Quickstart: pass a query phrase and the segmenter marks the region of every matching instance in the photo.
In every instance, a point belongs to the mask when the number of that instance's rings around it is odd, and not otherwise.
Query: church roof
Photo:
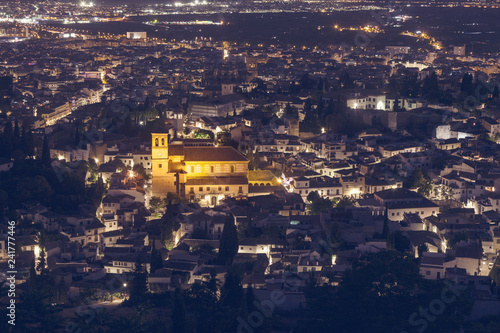
[[[248,159],[242,154],[232,147],[222,146],[224,147],[184,147],[184,159],[186,162],[201,161],[225,162],[236,161],[248,161]]]
[[[170,156],[183,156],[184,154],[184,145],[180,144],[169,144],[168,147],[168,152]]]
[[[186,181],[186,186],[213,185],[211,186],[222,185],[247,185],[248,181],[247,177],[241,176],[234,177],[206,177],[188,178]]]

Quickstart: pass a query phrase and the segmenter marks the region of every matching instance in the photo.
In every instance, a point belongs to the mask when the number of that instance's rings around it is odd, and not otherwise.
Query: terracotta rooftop
[[[212,161],[216,162],[221,161],[248,161],[248,159],[242,154],[232,147],[184,147],[184,151],[185,161]]]

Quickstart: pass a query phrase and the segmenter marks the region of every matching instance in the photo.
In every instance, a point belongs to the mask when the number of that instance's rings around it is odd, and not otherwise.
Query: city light
[[[291,331],[332,331],[332,325],[351,332],[407,332],[417,322],[421,329],[464,332],[473,327],[497,327],[490,310],[478,307],[472,316],[451,298],[493,303],[499,301],[493,281],[500,281],[500,57],[498,1],[384,3],[360,1],[181,1],[11,1],[0,2],[0,112],[2,119],[0,132],[0,205],[4,214],[0,236],[0,263],[8,291],[1,298],[8,306],[8,324],[24,331],[52,327],[109,331],[127,315],[128,330],[149,331],[201,329],[208,323],[223,323],[219,331],[267,331],[270,326]],[[416,294],[429,304],[392,296]],[[359,281],[367,281],[372,291],[359,293]],[[46,295],[48,300],[30,308],[37,295]],[[482,288],[465,288],[474,279]],[[83,315],[100,319],[84,324]],[[144,304],[151,315],[140,316]],[[331,294],[339,306],[331,307]]]
[[[92,7],[95,5],[93,4],[95,3],[91,2],[82,1],[81,3],[80,1],[80,6],[83,7]]]

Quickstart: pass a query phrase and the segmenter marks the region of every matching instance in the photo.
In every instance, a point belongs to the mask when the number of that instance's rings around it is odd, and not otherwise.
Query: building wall
[[[389,220],[394,221],[402,221],[403,219],[404,213],[415,213],[417,214],[423,219],[432,215],[439,213],[439,207],[430,207],[420,208],[416,207],[418,208],[410,208],[392,209],[388,209],[388,216]]]
[[[164,197],[169,192],[175,192],[174,182],[175,180],[173,176],[168,174],[169,170],[168,142],[168,134],[154,134],[152,137],[152,159],[151,161],[153,177],[152,182],[152,188],[153,196],[157,196]]]
[[[183,156],[168,156],[168,136],[165,134],[153,134],[152,141],[152,163],[153,185],[152,191],[154,196],[164,197],[169,192],[178,193],[192,200],[199,199],[202,205],[212,206],[219,203],[224,197],[244,196],[248,195],[248,161],[185,161]],[[229,177],[245,177],[246,181],[234,184]],[[176,185],[176,173],[182,170],[186,173],[179,173],[179,186]],[[213,176],[213,183],[206,180]]]

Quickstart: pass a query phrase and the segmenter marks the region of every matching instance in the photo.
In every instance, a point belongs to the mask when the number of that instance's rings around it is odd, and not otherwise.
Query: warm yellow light
[[[134,177],[134,172],[133,171],[129,171],[129,177]]]

